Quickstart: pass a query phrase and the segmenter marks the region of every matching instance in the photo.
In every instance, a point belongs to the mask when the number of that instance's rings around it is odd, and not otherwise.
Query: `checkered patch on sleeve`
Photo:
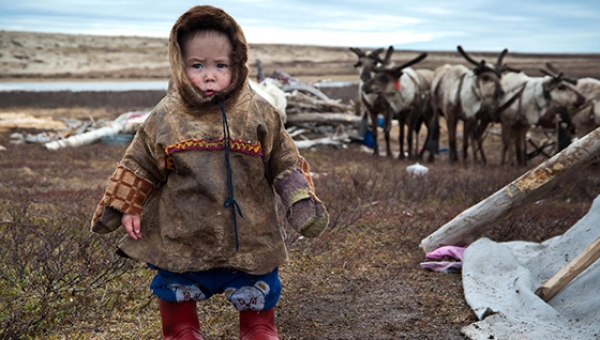
[[[140,216],[142,213],[142,206],[155,187],[153,183],[146,179],[137,175],[132,171],[122,165],[119,165],[108,181],[103,201],[105,206],[110,206],[118,210],[131,215],[136,215]]]
[[[124,213],[141,216],[142,211],[142,207],[147,198],[156,187],[151,181],[135,174],[134,172],[122,165],[119,165],[113,174],[109,179],[103,200],[104,206],[110,206]]]

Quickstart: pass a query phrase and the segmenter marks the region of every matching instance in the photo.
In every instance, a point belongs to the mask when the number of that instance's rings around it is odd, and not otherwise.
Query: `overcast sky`
[[[275,43],[353,47],[385,47],[392,45],[397,49],[433,51],[456,51],[456,46],[461,45],[468,51],[500,51],[505,48],[513,52],[600,53],[600,0],[471,0],[467,1],[447,0],[397,1],[385,0],[221,0],[212,4],[223,9],[235,18],[242,27],[249,43]],[[192,6],[203,3],[181,0],[159,1],[125,0],[0,0],[0,30],[107,35],[131,35],[167,37],[171,27],[178,17]]]

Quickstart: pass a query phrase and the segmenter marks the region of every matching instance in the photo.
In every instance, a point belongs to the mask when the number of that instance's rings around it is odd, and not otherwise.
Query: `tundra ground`
[[[328,147],[303,152],[315,174],[316,192],[330,210],[332,225],[319,239],[303,239],[287,228],[290,263],[281,268],[283,293],[275,314],[282,339],[418,339],[461,340],[460,328],[477,320],[464,299],[460,274],[424,272],[418,264],[426,259],[419,242],[466,209],[490,195],[545,159],[540,155],[526,168],[498,166],[498,142],[492,134],[487,140],[489,165],[484,166],[470,162],[449,165],[446,154],[439,154],[424,177],[410,177],[404,169],[413,162],[374,156],[353,144],[344,150]],[[0,339],[160,339],[160,319],[156,300],[147,289],[153,273],[143,264],[114,258],[114,244],[123,233],[101,237],[89,235],[89,221],[108,179],[125,148],[101,143],[49,152],[40,144],[12,144],[8,139],[13,130],[0,131],[0,174],[0,264]],[[67,77],[80,79],[126,77],[167,77],[166,59],[150,64],[151,59],[166,57],[165,41],[106,39],[39,35],[16,35],[0,32],[3,50],[0,62],[1,77],[28,79]],[[516,211],[484,236],[497,241],[525,240],[539,242],[564,232],[587,212],[593,199],[600,194],[598,164],[579,172],[545,199]],[[306,79],[357,80],[353,53],[346,49],[280,45],[253,47],[268,74],[276,69]],[[0,109],[58,118],[113,118],[131,107],[131,98],[109,94],[63,94],[42,100],[28,99],[29,105],[8,106],[3,99]],[[221,295],[197,306],[206,339],[234,339],[237,335],[237,314]],[[547,61],[555,61],[573,76],[600,76],[599,56],[539,55],[509,55],[506,60],[512,67],[526,67],[533,72]],[[462,62],[456,52],[431,53],[422,66],[430,67],[447,62]],[[331,97],[353,99],[357,88],[349,88]],[[77,97],[78,105],[49,105]],[[91,62],[91,52],[101,61]],[[86,45],[88,56],[80,53]],[[62,59],[63,69],[54,61]],[[149,61],[140,63],[143,54]],[[135,53],[127,51],[139,45]],[[142,97],[155,94],[134,94]]]

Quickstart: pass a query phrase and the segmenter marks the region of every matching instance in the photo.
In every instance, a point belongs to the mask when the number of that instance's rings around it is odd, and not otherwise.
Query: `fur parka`
[[[235,20],[223,11],[211,6],[197,6],[182,15],[172,28],[169,41],[169,58],[172,75],[167,95],[152,111],[127,149],[116,170],[110,178],[104,196],[98,206],[92,220],[92,232],[105,233],[119,229],[122,213],[141,215],[142,238],[136,241],[126,236],[118,243],[119,253],[169,271],[181,273],[203,271],[215,268],[230,268],[253,274],[264,274],[285,263],[287,258],[281,219],[278,218],[273,183],[278,174],[291,169],[300,169],[314,191],[308,165],[297,149],[293,140],[285,130],[280,116],[266,100],[254,93],[248,84],[248,48],[244,35]],[[192,84],[186,76],[178,40],[182,34],[199,28],[214,29],[226,33],[232,42],[232,83],[226,90],[208,98]],[[238,205],[232,208],[224,205],[231,193]],[[230,148],[226,150],[225,115]],[[231,178],[227,174],[226,162],[230,164]],[[224,100],[223,109],[216,101]]]

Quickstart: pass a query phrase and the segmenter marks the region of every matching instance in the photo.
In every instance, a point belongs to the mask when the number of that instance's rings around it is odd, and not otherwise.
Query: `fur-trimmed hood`
[[[248,59],[248,46],[240,25],[229,15],[221,9],[207,5],[202,6],[195,6],[180,16],[171,29],[169,40],[169,59],[171,71],[171,78],[168,91],[177,91],[187,105],[195,108],[203,106],[215,98],[228,98],[237,96],[245,85],[249,71],[247,63]],[[231,66],[232,78],[230,86],[224,90],[210,97],[206,97],[196,86],[191,83],[185,72],[185,66],[179,41],[184,33],[199,29],[211,29],[223,32],[228,36],[232,44]]]

